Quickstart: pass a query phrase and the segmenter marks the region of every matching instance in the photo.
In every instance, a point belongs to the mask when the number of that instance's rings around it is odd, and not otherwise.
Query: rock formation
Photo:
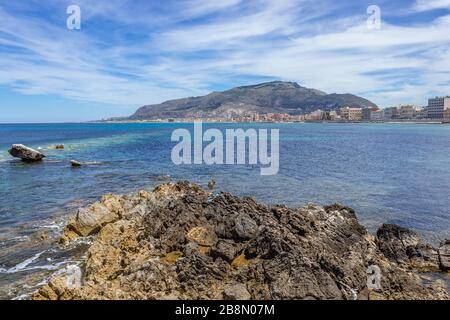
[[[391,227],[383,227],[378,239],[359,224],[355,213],[351,208],[335,205],[322,207],[313,205],[295,209],[280,205],[274,206],[263,205],[248,197],[241,198],[227,193],[214,194],[188,182],[160,185],[150,192],[142,191],[132,196],[106,195],[98,202],[87,208],[82,208],[66,227],[61,242],[66,243],[81,237],[96,235],[82,266],[83,272],[81,281],[73,281],[73,273],[54,278],[33,295],[33,299],[449,299],[446,290],[437,283],[426,286],[408,262],[409,252],[391,256],[392,250],[399,250],[396,240],[390,238]],[[380,270],[380,288],[368,287],[368,270]],[[415,238],[410,245],[418,247]]]
[[[28,147],[22,144],[13,144],[11,148],[8,152],[9,152],[11,156],[22,159],[23,161],[28,162],[32,162],[41,161],[45,156],[45,155],[38,151]]]
[[[443,243],[442,242],[438,252],[439,254],[439,263],[441,270],[446,271],[450,271],[450,239],[446,239]]]
[[[437,272],[440,268],[438,250],[434,249],[431,245],[422,242],[418,234],[408,229],[396,225],[388,224],[384,224],[377,232],[377,240],[380,249],[388,259],[399,264],[410,265],[419,270]]]

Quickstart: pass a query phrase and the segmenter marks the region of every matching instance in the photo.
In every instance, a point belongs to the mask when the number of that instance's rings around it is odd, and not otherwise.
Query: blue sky
[[[405,103],[425,104],[429,96],[450,94],[450,0],[398,0],[394,1],[360,0],[335,1],[327,0],[200,0],[170,1],[80,0],[12,1],[0,0],[0,122],[49,122],[90,120],[131,114],[137,107],[170,99],[203,94],[236,86],[274,80],[295,81],[304,86],[329,92],[360,94],[383,107]],[[66,29],[67,7],[74,4],[81,7],[81,30]],[[366,11],[369,5],[378,5],[381,10],[381,30],[368,29],[366,22],[369,16]]]

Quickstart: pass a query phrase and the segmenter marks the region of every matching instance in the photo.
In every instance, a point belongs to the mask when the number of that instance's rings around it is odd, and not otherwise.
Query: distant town
[[[450,123],[450,96],[444,97],[437,97],[429,99],[427,106],[403,105],[381,109],[377,107],[367,108],[363,108],[347,106],[331,111],[317,110],[307,114],[294,115],[286,113],[268,113],[262,114],[255,111],[235,112],[231,111],[227,114],[215,115],[199,112],[193,116],[181,118],[166,118],[146,120],[119,120],[115,119],[107,120],[101,120],[107,122],[190,122],[201,120],[205,122],[344,122],[408,122],[431,123]]]

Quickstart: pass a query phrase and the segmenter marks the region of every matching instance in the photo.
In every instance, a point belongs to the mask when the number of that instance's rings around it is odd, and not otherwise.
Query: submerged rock
[[[48,147],[48,149],[53,150],[62,150],[66,147],[62,144],[58,144],[56,145],[52,145]]]
[[[360,225],[352,209],[337,205],[324,207],[312,205],[297,209],[280,206],[265,206],[248,197],[240,198],[224,192],[212,197],[211,193],[188,181],[175,184],[170,183],[156,187],[152,192],[142,191],[133,196],[106,195],[100,202],[80,211],[70,222],[65,231],[65,241],[82,236],[96,234],[96,238],[88,250],[80,286],[68,286],[66,281],[53,279],[33,295],[33,299],[167,299],[272,299],[449,299],[445,289],[436,283],[428,286],[404,263],[399,263],[383,253],[376,238]],[[380,286],[376,288],[368,287],[368,268],[375,265],[379,271]]]
[[[22,159],[23,161],[28,162],[34,162],[41,161],[45,156],[44,154],[38,151],[28,147],[22,144],[13,144],[11,148],[8,152],[9,152],[11,156]]]

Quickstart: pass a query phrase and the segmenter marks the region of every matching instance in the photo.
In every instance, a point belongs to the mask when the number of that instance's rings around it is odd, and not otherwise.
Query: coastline
[[[423,121],[419,120],[409,120],[401,121],[397,120],[389,121],[330,121],[326,120],[320,121],[211,121],[207,119],[198,118],[194,120],[177,121],[159,120],[124,120],[118,121],[102,120],[98,120],[67,122],[58,122],[16,123],[0,123],[0,125],[40,125],[63,124],[123,124],[138,123],[173,124],[181,124],[192,123],[196,121],[200,121],[204,123],[236,124],[238,123],[251,124],[292,124],[298,123],[299,124],[315,123],[330,124],[438,124],[449,125],[450,122],[442,121],[427,120]]]
[[[294,123],[303,124],[311,123],[332,124],[435,124],[439,124],[446,125],[450,124],[450,122],[438,121],[422,121],[418,120],[394,121],[278,121],[280,122],[272,121],[212,121],[208,120],[204,121],[200,117],[199,119],[182,121],[154,120],[134,120],[112,121],[90,121],[84,123],[111,124],[143,123],[177,124],[181,124],[192,123],[198,121],[205,123],[235,124],[239,123],[250,124],[284,124],[282,123],[291,124],[296,124]]]
[[[8,157],[0,168],[0,172],[14,179],[9,180],[8,187],[13,188],[24,184],[19,182],[22,178],[30,187],[45,182],[44,188],[58,192],[58,197],[45,197],[49,194],[41,192],[42,188],[30,188],[28,193],[10,192],[4,199],[2,207],[13,213],[21,232],[34,222],[37,228],[41,218],[33,215],[39,210],[44,218],[56,208],[60,208],[59,199],[89,199],[89,203],[95,201],[103,194],[110,192],[117,194],[124,194],[142,189],[155,184],[145,179],[159,183],[154,172],[168,173],[168,168],[174,181],[181,179],[193,179],[193,173],[204,170],[199,168],[182,168],[177,172],[170,166],[150,166],[158,159],[168,154],[170,149],[159,145],[161,136],[168,136],[174,125],[160,126],[156,125],[116,126],[120,130],[110,131],[110,125],[98,126],[102,130],[107,130],[105,136],[86,135],[80,138],[71,136],[70,140],[59,140],[60,133],[52,134],[56,130],[60,130],[62,126],[48,126],[51,138],[33,146],[51,146],[57,143],[65,143],[65,150],[55,150],[45,147],[49,157],[40,164],[31,166]],[[436,246],[444,237],[448,237],[447,229],[437,227],[448,224],[445,220],[441,221],[439,215],[445,219],[446,209],[441,206],[422,208],[417,206],[418,201],[407,198],[408,194],[404,194],[403,203],[394,209],[382,199],[392,193],[397,184],[392,185],[389,190],[384,183],[382,189],[377,188],[378,184],[372,180],[366,189],[361,189],[361,185],[351,185],[352,180],[344,178],[345,167],[336,167],[328,162],[321,164],[321,168],[335,168],[335,174],[330,170],[328,175],[314,173],[314,183],[309,183],[305,177],[310,170],[299,165],[312,160],[308,156],[299,161],[298,155],[310,154],[317,160],[328,153],[318,153],[316,139],[329,129],[335,130],[340,127],[345,131],[353,127],[352,136],[359,137],[360,145],[366,146],[363,134],[369,136],[373,133],[369,126],[360,125],[338,126],[304,125],[290,125],[295,131],[288,132],[286,141],[301,141],[297,145],[303,148],[309,144],[311,153],[296,152],[297,146],[285,154],[293,157],[289,161],[299,174],[291,179],[282,174],[277,180],[269,181],[252,176],[248,170],[233,169],[232,175],[242,173],[244,179],[230,179],[230,171],[214,168],[214,177],[220,186],[233,194],[246,195],[255,195],[257,199],[269,204],[284,203],[292,207],[303,205],[312,200],[317,203],[324,204],[336,202],[347,204],[357,210],[363,223],[373,233],[383,222],[396,223],[419,231],[421,235]],[[11,272],[17,270],[15,274],[2,275],[3,282],[19,280],[14,286],[19,287],[30,274],[39,268],[52,268],[59,263],[60,251],[54,251],[54,243],[41,250],[13,253],[12,249],[27,250],[27,243],[5,250],[0,267]],[[411,126],[407,129],[399,127],[391,126],[393,131],[398,131],[400,137],[406,137],[416,141],[412,134],[424,130],[438,133],[433,141],[439,141],[447,136],[445,130],[426,129],[418,130]],[[87,166],[79,170],[71,169],[68,161],[73,158],[89,161],[94,159],[101,165]],[[153,140],[156,144],[151,147],[145,162],[149,167],[142,168],[142,152],[132,153],[125,158],[119,155],[134,150],[138,151],[148,146]],[[8,203],[8,199],[17,203],[25,196],[28,204],[21,210],[16,210],[13,204]],[[74,130],[90,130],[91,125],[66,126],[70,133]],[[203,185],[212,177],[206,167],[202,179],[194,181]],[[325,195],[320,201],[310,190],[324,186],[328,188],[315,193]],[[22,269],[18,268],[44,250],[45,253]],[[243,185],[252,186],[251,194],[239,191]],[[346,150],[337,157],[345,160],[353,153]],[[67,186],[68,190],[61,189],[66,182],[82,186],[78,188]],[[328,134],[325,141],[330,141],[329,146],[335,145],[335,138]],[[27,224],[22,224],[22,219],[29,219],[31,214],[31,219],[39,219]],[[335,147],[334,152],[340,152],[347,143]],[[415,158],[411,151],[411,159],[416,159],[413,163],[420,165],[420,158]],[[81,189],[90,190],[96,194],[92,197]],[[365,203],[355,203],[356,198],[366,199]],[[346,191],[331,193],[340,186]],[[73,208],[69,214],[85,206],[80,205]],[[398,152],[399,156],[410,153],[408,147],[405,152]],[[130,128],[141,128],[130,135]],[[28,126],[18,126],[16,130],[21,131]],[[429,212],[430,215],[419,216],[420,212]],[[131,142],[131,137],[137,137],[137,143]],[[367,210],[366,204],[372,205],[373,210]],[[110,153],[110,146],[119,147]],[[18,297],[15,293],[3,297]],[[10,137],[16,141],[16,133]],[[51,232],[50,240],[56,240]],[[380,152],[385,155],[393,154],[388,152]],[[408,209],[404,204],[413,204]],[[358,181],[367,181],[362,178],[358,177]],[[305,187],[293,188],[301,184]],[[384,140],[383,136],[379,136],[380,141]],[[373,162],[380,163],[381,158]],[[376,170],[385,170],[384,166]],[[388,163],[395,163],[394,158]],[[275,195],[275,188],[280,195]],[[409,179],[405,185],[412,183]],[[381,153],[373,151],[374,155]],[[399,143],[396,148],[403,146]]]
[[[310,205],[295,210],[282,205],[271,206],[263,205],[248,197],[237,197],[228,193],[209,191],[187,181],[159,185],[151,191],[141,191],[135,194],[123,196],[107,194],[98,202],[78,210],[78,214],[69,220],[60,243],[66,245],[88,236],[94,239],[82,264],[69,266],[34,293],[33,299],[263,299],[300,299],[304,298],[327,299],[450,299],[441,281],[431,281],[430,285],[423,285],[423,279],[430,279],[430,272],[434,273],[445,267],[439,261],[442,248],[438,250],[420,240],[415,232],[393,225],[383,225],[374,236],[360,225],[353,209],[337,205],[324,206]],[[366,286],[367,275],[366,270],[372,264],[382,269],[381,288],[371,289]]]

